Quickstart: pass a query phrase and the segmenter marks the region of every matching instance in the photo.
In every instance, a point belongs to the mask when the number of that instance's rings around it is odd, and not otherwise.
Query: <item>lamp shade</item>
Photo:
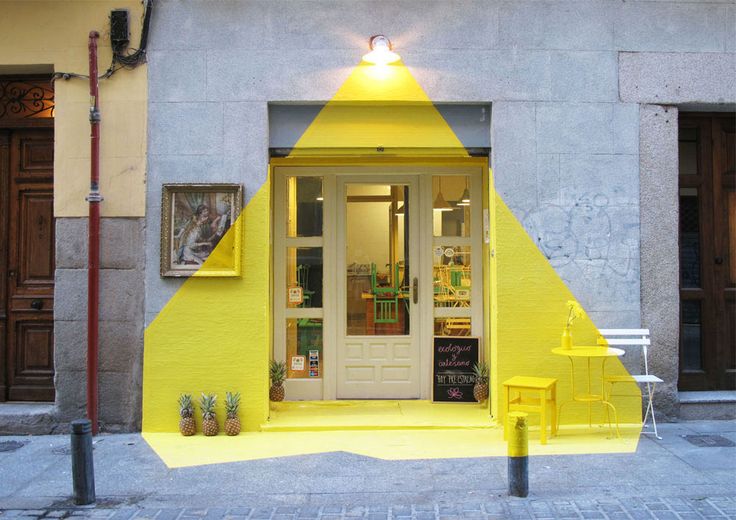
[[[469,191],[466,187],[465,189],[461,196],[460,200],[457,204],[459,205],[457,206],[469,206],[470,204],[470,198]]]
[[[434,201],[433,206],[433,211],[452,211],[453,209],[448,203],[445,199],[441,191],[440,191]]]

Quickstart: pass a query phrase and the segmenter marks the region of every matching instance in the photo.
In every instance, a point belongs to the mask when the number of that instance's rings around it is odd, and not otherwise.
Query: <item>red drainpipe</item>
[[[98,352],[99,330],[99,262],[100,232],[100,203],[102,199],[99,189],[99,162],[100,116],[98,100],[97,40],[100,34],[96,31],[90,31],[89,36],[88,48],[89,52],[89,77],[91,104],[89,117],[91,130],[90,138],[91,150],[90,192],[86,200],[89,204],[88,249],[88,321],[87,378],[87,416],[91,422],[93,435],[98,434]]]

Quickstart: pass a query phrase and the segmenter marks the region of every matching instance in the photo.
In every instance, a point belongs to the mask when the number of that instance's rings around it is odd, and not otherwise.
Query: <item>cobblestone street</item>
[[[59,508],[40,510],[7,510],[0,513],[1,518],[12,518],[16,520],[48,518],[87,518],[121,520],[257,520],[318,519],[365,518],[374,520],[395,519],[410,519],[421,520],[466,518],[473,519],[609,519],[613,520],[632,519],[666,519],[736,518],[736,500],[728,496],[707,498],[644,498],[584,500],[567,500],[511,499],[503,496],[487,502],[472,502],[454,505],[425,505],[353,506],[347,507],[327,506],[251,508],[246,506],[208,509],[186,508],[141,509],[126,507],[119,508],[102,506],[95,509],[71,508]]]

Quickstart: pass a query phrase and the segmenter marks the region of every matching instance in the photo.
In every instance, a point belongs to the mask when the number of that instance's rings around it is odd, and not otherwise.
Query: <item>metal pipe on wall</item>
[[[88,243],[88,306],[87,385],[87,415],[91,422],[93,436],[98,433],[98,354],[99,332],[99,258],[100,236],[100,203],[102,199],[99,189],[99,160],[100,116],[98,98],[97,40],[99,36],[98,31],[90,31],[88,47],[89,55],[90,112],[89,116],[90,124],[91,163],[90,174],[90,192],[86,199],[89,204]]]

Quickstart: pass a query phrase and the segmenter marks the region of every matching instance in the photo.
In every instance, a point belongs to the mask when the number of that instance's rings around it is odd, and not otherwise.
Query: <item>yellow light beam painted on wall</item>
[[[322,109],[294,146],[289,157],[300,157],[314,155],[386,155],[409,154],[413,156],[437,155],[459,157],[468,157],[467,151],[402,61],[391,65],[375,66],[363,63],[356,67],[335,95]]]
[[[560,346],[560,339],[567,317],[567,301],[576,299],[497,193],[493,192],[495,199],[495,220],[494,224],[496,251],[493,259],[495,275],[496,305],[491,321],[496,342],[492,349],[495,353],[495,395],[500,396],[502,382],[517,375],[557,378],[558,402],[570,401],[572,395],[570,363],[569,358],[553,354],[550,350]],[[620,423],[641,424],[641,393],[633,383],[630,390],[632,397],[617,399],[615,403]],[[573,329],[575,345],[596,345],[598,330],[589,317],[585,316],[575,322]],[[562,424],[583,424],[588,422],[588,404],[572,403],[563,407]],[[591,393],[602,394],[600,374],[602,359],[591,360],[592,383]],[[586,360],[578,360],[579,365],[576,370],[576,393],[587,391]],[[626,369],[616,357],[606,361],[606,375],[628,375]],[[591,403],[595,422],[606,422],[605,409],[601,403]],[[533,425],[539,418],[532,413],[529,420]],[[496,409],[500,412],[501,406],[499,402]]]
[[[180,392],[214,391],[223,396],[225,391],[239,391],[243,396],[242,414],[245,430],[254,431],[268,418],[268,362],[270,351],[271,322],[269,284],[270,263],[269,236],[270,208],[270,178],[244,209],[243,278],[228,279],[188,279],[145,332],[143,427],[148,442],[167,460],[178,460],[173,450],[182,457],[201,441],[154,433],[176,431],[178,418],[175,401]],[[535,375],[559,378],[559,400],[569,397],[570,377],[565,360],[550,352],[558,344],[565,317],[565,303],[574,297],[491,186],[491,204],[496,255],[491,264],[494,305],[491,315],[494,371],[493,409],[497,412],[500,383],[513,375]],[[379,69],[360,64],[295,145],[290,157],[342,152],[371,156],[391,148],[395,156],[444,155],[454,157],[468,157],[463,145],[406,68],[400,63]],[[310,442],[289,443],[292,448],[284,451],[284,433],[249,433],[230,455],[214,449],[209,462],[327,451],[336,449],[361,453],[364,446],[353,433],[337,442],[336,432],[315,432]],[[454,455],[427,438],[406,438],[408,444],[398,450],[393,443],[371,444],[370,455],[401,458],[491,455],[494,449],[470,450],[474,455]],[[562,435],[557,441],[570,453],[594,453],[635,450],[639,428],[627,428],[624,441],[607,442],[598,435]],[[569,407],[563,420],[563,433],[573,433],[568,424],[587,422],[587,406]],[[640,400],[632,399],[630,405],[618,404],[621,422],[640,424]],[[596,327],[587,319],[575,324],[575,337],[584,342],[595,341]],[[618,360],[612,360],[608,373],[625,374],[625,370]],[[189,463],[208,463],[207,457],[195,449]],[[480,446],[491,438],[479,438],[469,444]],[[216,249],[211,258],[214,263],[221,252]],[[233,445],[217,442],[219,446],[230,450]]]

